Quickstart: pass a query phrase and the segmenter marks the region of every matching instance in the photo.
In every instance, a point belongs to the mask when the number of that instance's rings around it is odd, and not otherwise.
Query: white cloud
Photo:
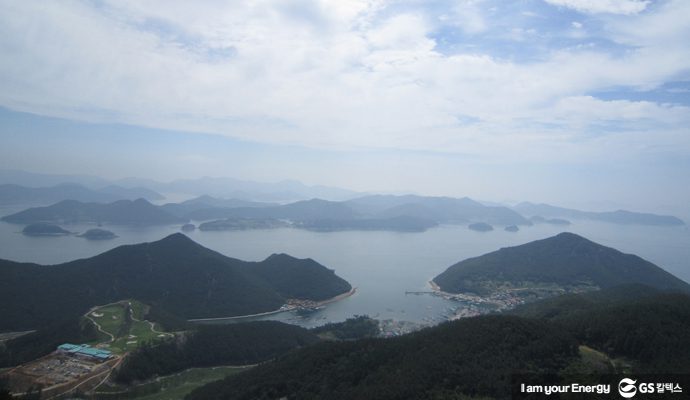
[[[481,0],[464,0],[456,2],[445,14],[441,15],[441,20],[445,23],[455,26],[459,28],[466,33],[471,34],[475,34],[483,32],[487,29],[487,24],[484,16],[479,6],[484,2]]]
[[[5,57],[0,62],[0,104],[14,109],[77,119],[129,123],[164,128],[215,133],[253,141],[345,149],[366,147],[417,149],[505,157],[520,153],[538,157],[566,153],[544,150],[559,148],[577,158],[582,153],[582,140],[592,140],[589,129],[602,121],[626,129],[631,121],[645,122],[635,133],[651,138],[654,126],[669,130],[668,138],[679,138],[679,127],[690,126],[690,115],[685,107],[668,107],[651,103],[603,101],[586,96],[592,91],[614,87],[653,88],[690,68],[686,34],[688,26],[676,15],[684,2],[670,3],[655,13],[644,13],[622,21],[604,22],[612,39],[633,48],[615,56],[599,49],[552,50],[536,62],[518,63],[475,51],[448,55],[437,51],[432,18],[409,10],[396,11],[380,1],[331,2],[324,0],[296,2],[287,10],[284,4],[266,1],[205,3],[116,1],[97,8],[90,3],[73,2],[59,3],[7,2],[0,4],[0,49]],[[481,33],[489,23],[483,17],[480,24],[463,23],[459,28]],[[462,3],[464,16],[473,14],[481,3]],[[233,49],[211,60],[206,54],[218,49]],[[626,141],[616,142],[625,154]]]
[[[585,13],[604,13],[628,15],[640,13],[646,9],[650,1],[646,0],[545,0],[546,2],[554,5],[567,7]]]

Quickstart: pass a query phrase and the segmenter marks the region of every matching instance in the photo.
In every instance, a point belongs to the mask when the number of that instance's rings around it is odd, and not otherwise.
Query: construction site
[[[17,395],[41,388],[42,392],[42,398],[49,398],[79,388],[87,389],[97,384],[106,377],[113,367],[119,363],[121,358],[111,354],[105,358],[102,350],[80,345],[61,345],[58,350],[46,356],[8,371],[6,375],[13,394]],[[64,347],[74,346],[74,348],[92,349],[92,353],[101,355],[99,357],[91,356],[86,352],[72,352],[64,351]]]

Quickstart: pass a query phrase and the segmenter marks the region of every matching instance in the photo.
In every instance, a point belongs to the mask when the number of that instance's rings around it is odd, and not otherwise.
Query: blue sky
[[[690,144],[690,2],[679,0],[542,0],[388,1],[384,0],[256,2],[118,1],[20,2],[0,0],[0,128],[0,167],[64,173],[90,172],[108,177],[140,176],[162,179],[208,175],[263,180],[298,179],[308,183],[338,185],[361,190],[406,191],[433,194],[464,195],[493,200],[541,200],[568,204],[604,201],[646,209],[662,205],[690,204]]]

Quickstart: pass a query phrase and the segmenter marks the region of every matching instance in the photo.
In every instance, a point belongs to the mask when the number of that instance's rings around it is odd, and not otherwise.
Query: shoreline
[[[188,319],[187,322],[204,322],[228,320],[228,321],[233,320],[257,317],[287,312],[299,309],[299,306],[292,306],[285,304],[279,309],[260,313],[236,316],[203,318],[193,319]],[[350,291],[340,294],[328,299],[317,302],[314,302],[316,308],[345,299],[355,294],[358,288],[354,287]]]
[[[349,291],[333,297],[319,302],[316,302],[316,307],[321,306],[339,301],[349,297],[355,294],[358,288],[354,287]]]

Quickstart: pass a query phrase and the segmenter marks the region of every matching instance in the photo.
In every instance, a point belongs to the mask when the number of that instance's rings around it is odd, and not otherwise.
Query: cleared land
[[[116,357],[106,362],[102,362],[57,353],[53,353],[42,358],[9,370],[8,374],[11,385],[15,393],[22,393],[33,387],[40,386],[44,388],[44,397],[69,392],[78,386],[80,390],[88,391],[95,387],[109,375],[112,368],[120,362],[122,356],[146,342],[153,341],[172,334],[157,330],[155,324],[143,319],[147,311],[147,306],[135,300],[131,300],[95,307],[83,316],[91,321],[98,327],[100,334],[100,339],[89,344],[93,347],[104,348],[112,351]]]
[[[61,354],[54,353],[53,354],[12,369],[7,375],[10,386],[15,394],[20,394],[37,387],[43,387],[43,394],[42,398],[46,398],[71,391],[76,387],[95,379],[101,379],[109,372],[111,368],[119,362],[119,358],[115,358],[102,363],[97,361]]]

